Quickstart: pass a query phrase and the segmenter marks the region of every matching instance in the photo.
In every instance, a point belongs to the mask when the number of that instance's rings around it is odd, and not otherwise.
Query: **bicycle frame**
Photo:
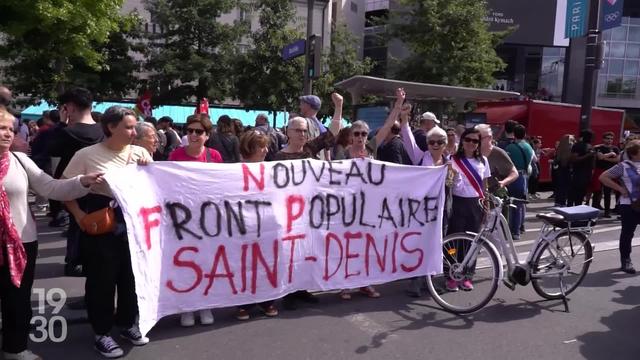
[[[487,218],[483,223],[483,227],[479,233],[467,232],[467,234],[474,236],[473,244],[467,253],[472,256],[466,256],[461,265],[465,267],[476,258],[478,248],[477,243],[479,239],[485,240],[496,249],[500,259],[504,257],[506,261],[508,274],[512,273],[516,265],[524,266],[528,266],[537,254],[539,248],[541,250],[541,243],[550,243],[548,248],[550,252],[556,251],[552,245],[562,234],[567,233],[571,242],[571,234],[578,232],[585,234],[588,242],[592,231],[591,225],[580,227],[557,228],[550,224],[544,222],[537,240],[532,245],[525,261],[520,261],[506,218],[502,214],[502,201],[494,197],[493,201],[496,206],[488,212]],[[543,275],[532,275],[532,278],[538,278],[552,276],[556,276],[569,270],[565,269],[554,272],[547,272]],[[558,257],[565,258],[559,251],[553,255]],[[503,270],[500,271],[501,279],[503,278]]]

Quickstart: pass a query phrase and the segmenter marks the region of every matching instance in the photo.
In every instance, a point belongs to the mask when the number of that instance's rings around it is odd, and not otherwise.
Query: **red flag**
[[[137,113],[145,117],[152,116],[152,108],[151,101],[152,95],[151,91],[147,90],[146,92],[137,99],[135,110]]]
[[[194,114],[201,114],[203,113],[208,115],[209,113],[209,103],[207,98],[202,98],[195,110]]]

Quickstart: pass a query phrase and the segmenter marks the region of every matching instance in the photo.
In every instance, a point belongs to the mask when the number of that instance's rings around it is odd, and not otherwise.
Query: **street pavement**
[[[407,281],[400,281],[377,287],[383,296],[378,299],[370,299],[356,295],[349,301],[340,300],[336,293],[320,294],[320,304],[300,307],[297,311],[281,310],[278,318],[267,318],[255,311],[249,321],[236,321],[233,308],[213,310],[217,321],[211,326],[197,326],[187,329],[179,327],[179,316],[163,318],[149,334],[151,341],[147,346],[135,348],[124,345],[126,359],[262,359],[287,360],[316,359],[563,359],[640,359],[640,343],[637,339],[637,330],[640,323],[640,285],[636,276],[619,272],[617,245],[621,225],[615,218],[600,220],[592,237],[596,252],[590,271],[582,286],[570,296],[570,313],[565,313],[562,301],[543,301],[530,286],[516,288],[514,292],[501,285],[493,300],[482,310],[472,315],[458,316],[442,311],[428,295],[417,299],[406,296]],[[33,298],[35,321],[31,349],[46,359],[89,359],[100,358],[92,348],[93,336],[84,311],[71,309],[69,305],[81,299],[84,292],[84,278],[63,277],[65,241],[60,234],[60,229],[46,227],[47,218],[39,217],[39,252]],[[542,223],[535,218],[535,213],[548,210],[552,203],[543,192],[542,200],[533,201],[529,206],[526,218],[526,233],[516,246],[518,252],[524,257],[537,237]],[[59,287],[68,297],[62,301],[54,294]],[[640,236],[634,239],[634,245],[640,244]]]

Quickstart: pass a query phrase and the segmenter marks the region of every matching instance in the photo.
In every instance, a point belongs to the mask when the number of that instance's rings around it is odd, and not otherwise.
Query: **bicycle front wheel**
[[[541,297],[552,300],[562,298],[561,281],[566,296],[575,290],[583,280],[587,273],[592,260],[592,246],[583,233],[571,233],[565,232],[549,242],[543,242],[540,244],[536,255],[532,261],[531,267],[532,273],[532,285],[534,289]]]
[[[492,298],[497,290],[501,269],[499,255],[493,246],[482,238],[478,240],[475,251],[470,251],[474,242],[474,237],[464,233],[450,234],[443,239],[443,274],[427,276],[428,289],[432,297],[443,309],[456,314],[467,314],[477,311],[486,305]],[[461,266],[467,256],[469,261],[467,266]],[[466,286],[470,283],[464,280],[469,280],[472,285],[472,289]]]

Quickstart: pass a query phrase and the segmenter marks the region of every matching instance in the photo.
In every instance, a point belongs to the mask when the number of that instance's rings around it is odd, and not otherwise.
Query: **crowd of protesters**
[[[489,192],[501,197],[536,198],[542,156],[553,158],[552,173],[556,206],[569,206],[591,201],[596,208],[604,197],[605,218],[610,216],[612,191],[616,192],[623,226],[620,249],[623,272],[635,272],[630,260],[631,238],[638,222],[640,169],[640,141],[631,139],[621,151],[613,144],[614,134],[605,132],[600,145],[592,146],[593,134],[589,131],[581,131],[578,143],[571,134],[564,135],[553,149],[544,148],[540,137],[527,138],[525,126],[508,120],[500,139],[495,139],[491,126],[443,128],[435,114],[426,112],[418,116],[415,130],[411,130],[412,108],[403,89],[397,89],[395,103],[382,127],[373,134],[367,121],[359,120],[342,129],[342,95],[332,94],[334,113],[327,128],[318,117],[322,100],[313,94],[300,97],[299,115],[291,117],[283,131],[270,127],[267,115],[259,114],[253,127],[244,127],[241,121],[225,115],[218,118],[215,126],[207,113],[188,116],[182,132],[170,117],[139,119],[133,110],[118,106],[109,107],[103,114],[92,112],[93,99],[90,92],[81,88],[68,89],[59,99],[59,109],[47,112],[37,122],[19,122],[9,111],[11,92],[0,86],[0,194],[2,260],[0,264],[0,298],[4,331],[2,344],[6,359],[40,359],[26,348],[31,315],[30,296],[37,253],[36,228],[27,205],[28,188],[37,194],[35,207],[49,211],[52,226],[66,227],[65,276],[86,276],[84,305],[94,333],[94,348],[107,359],[123,356],[123,350],[111,335],[113,326],[118,327],[120,337],[138,347],[150,341],[141,334],[136,324],[138,308],[125,221],[101,175],[107,171],[134,163],[144,165],[154,161],[187,161],[225,163],[273,161],[312,158],[330,160],[369,158],[403,165],[447,167],[443,234],[480,230],[484,212],[479,200]],[[116,227],[104,234],[92,234],[83,223],[88,214],[108,208],[115,210]],[[275,300],[238,306],[235,318],[248,321],[255,306],[267,317],[278,316]],[[519,204],[513,209],[504,208],[514,240],[519,239],[524,229],[524,204]],[[195,325],[197,316],[203,326],[215,323],[211,308],[180,314],[180,325],[187,327]],[[287,310],[295,310],[300,302],[317,303],[319,298],[306,291],[298,291],[284,296],[282,303]],[[473,291],[473,278],[460,280],[446,279],[446,291]],[[382,296],[373,286],[365,286],[354,291],[371,299]],[[410,296],[421,296],[422,279],[411,279]],[[350,288],[339,291],[340,299],[350,300],[355,293]],[[464,248],[457,254],[464,257]]]

